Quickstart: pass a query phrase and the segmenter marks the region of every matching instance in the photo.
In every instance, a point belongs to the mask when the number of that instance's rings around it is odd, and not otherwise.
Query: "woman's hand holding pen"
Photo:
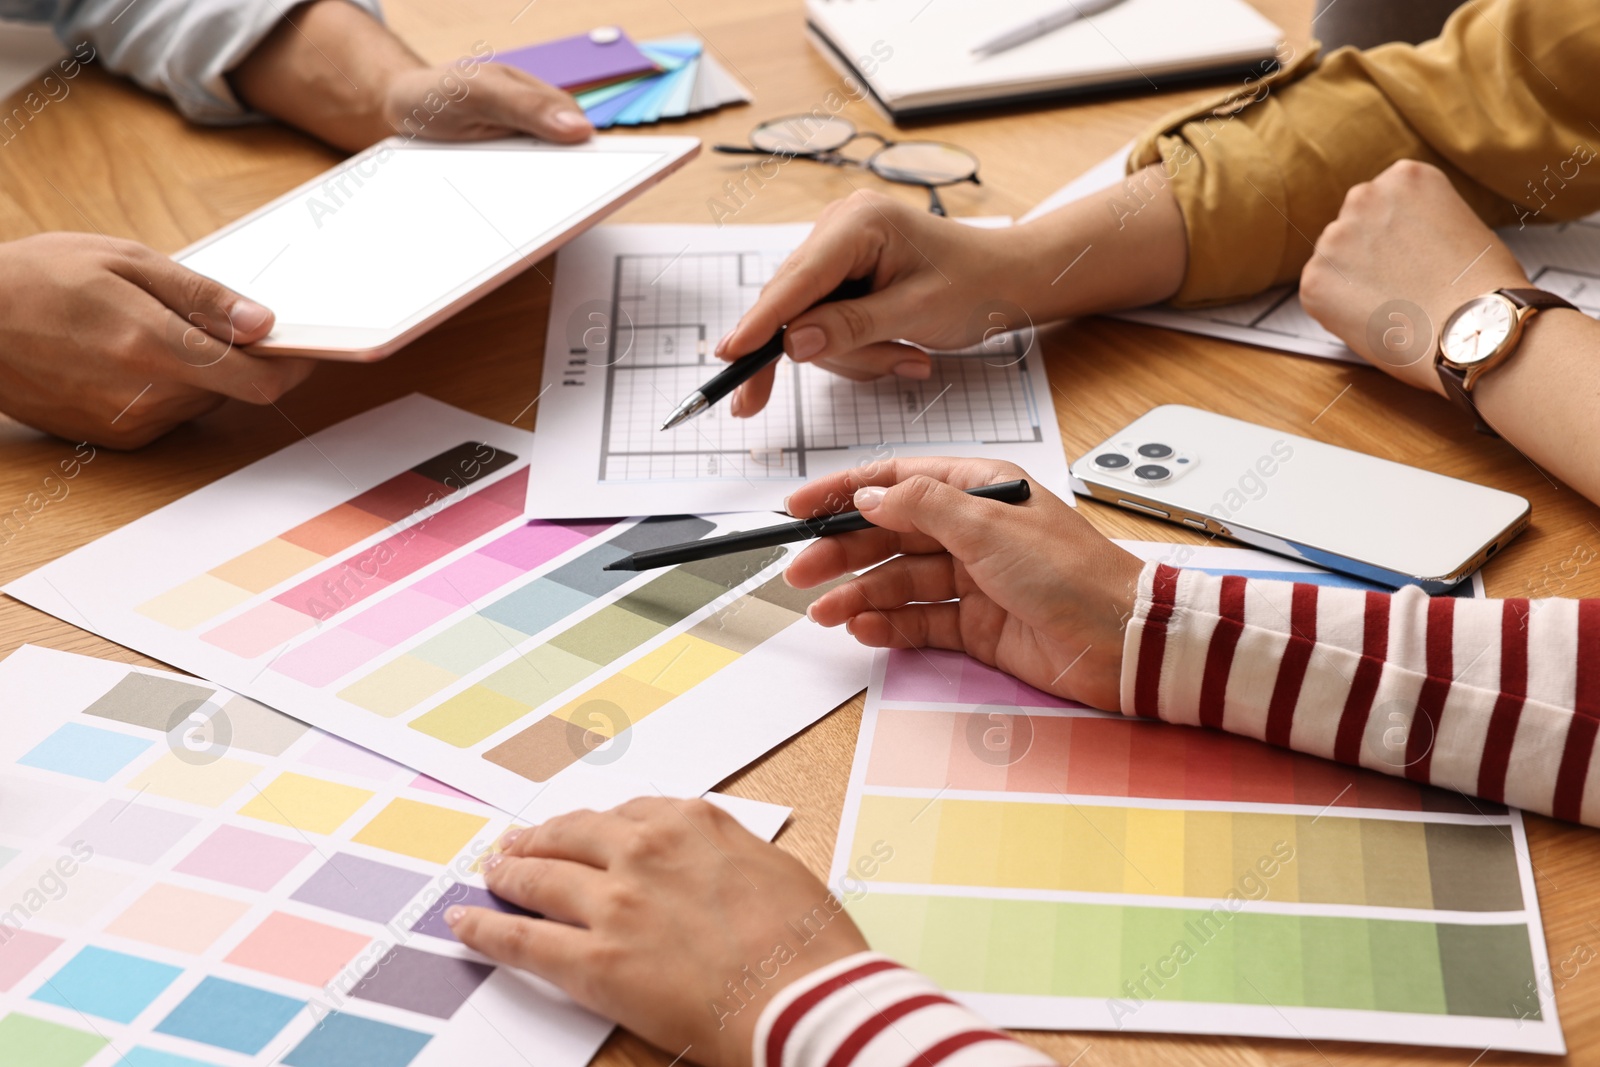
[[[781,326],[788,325],[785,353],[798,362],[812,362],[857,381],[893,374],[918,380],[930,377],[930,356],[902,340],[937,349],[958,349],[982,340],[975,310],[1004,289],[1004,279],[1017,271],[1023,243],[998,239],[997,232],[960,224],[916,209],[886,194],[864,191],[827,206],[810,236],[784,263],[753,306],[715,348],[717,356],[731,361],[764,345]],[[730,412],[737,417],[753,416],[767,404],[777,368],[769,367],[735,391]],[[815,306],[845,279],[871,277],[874,291],[863,298]]]
[[[968,496],[961,489],[1026,477],[1015,465],[991,461],[948,459],[890,460],[820,479],[795,492],[787,501],[791,515],[807,517],[856,508],[879,528],[819,540],[801,552],[785,573],[791,585],[808,589],[852,571],[866,572],[821,596],[809,609],[812,620],[827,627],[844,624],[861,643],[876,647],[930,647],[962,651],[1046,691],[1108,710],[1119,709],[1123,632],[1134,602],[1141,562],[1103,537],[1073,508],[1036,484],[1027,503],[1008,504]]]

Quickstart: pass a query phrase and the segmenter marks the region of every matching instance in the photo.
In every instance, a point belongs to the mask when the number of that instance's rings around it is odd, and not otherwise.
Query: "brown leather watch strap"
[[[1478,433],[1490,436],[1500,436],[1482,418],[1466,387],[1466,372],[1460,368],[1440,361],[1436,368],[1447,395],[1451,402],[1471,418]]]
[[[1533,288],[1514,289],[1505,288],[1497,291],[1518,306],[1545,309],[1563,308],[1580,311],[1574,304],[1555,294],[1541,289]]]

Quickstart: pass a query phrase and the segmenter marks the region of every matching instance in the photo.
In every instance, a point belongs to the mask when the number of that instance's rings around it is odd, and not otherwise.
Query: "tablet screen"
[[[331,174],[328,179],[180,258],[184,264],[273,309],[280,325],[388,330],[431,309],[488,270],[505,267],[616,196],[662,159],[662,152],[452,147],[407,147],[381,152]]]

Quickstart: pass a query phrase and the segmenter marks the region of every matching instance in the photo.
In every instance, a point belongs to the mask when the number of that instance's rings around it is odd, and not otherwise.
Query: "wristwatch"
[[[1479,433],[1498,436],[1482,419],[1471,394],[1480,378],[1512,356],[1520,342],[1526,321],[1539,310],[1553,308],[1578,309],[1570,302],[1550,292],[1534,288],[1504,288],[1473,299],[1460,307],[1446,320],[1440,339],[1435,364],[1447,396],[1473,419]]]

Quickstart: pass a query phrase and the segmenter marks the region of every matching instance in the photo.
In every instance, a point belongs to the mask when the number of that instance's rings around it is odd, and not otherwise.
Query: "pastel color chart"
[[[188,630],[318,565],[392,525],[418,515],[437,502],[514,461],[517,457],[481,443],[467,442],[447,450],[194,577],[139,606],[139,611],[174,628]],[[415,559],[431,551],[443,551],[444,540],[435,535],[453,529],[461,514],[451,520],[415,530],[416,549],[408,558]],[[314,583],[308,591],[303,584],[298,595],[287,595],[278,603],[296,611],[316,595]],[[520,514],[520,505],[510,509]]]
[[[25,646],[0,665],[0,689],[22,699],[0,709],[0,872],[0,1057],[4,1067],[218,1067],[233,1064],[396,1067],[516,1060],[519,1053],[558,1067],[583,1067],[611,1027],[506,975],[456,942],[441,915],[450,902],[464,902],[517,911],[476,883],[475,864],[510,820],[494,809],[448,790],[422,789],[415,773],[230,694],[177,676]],[[167,725],[197,703],[238,713],[249,747],[189,745]],[[86,753],[74,762],[53,755],[70,743]]]
[[[1520,813],[1370,770],[1345,767],[1235,735],[1096,712],[1044,693],[963,655],[933,650],[880,652],[868,696],[830,883],[874,947],[922,970],[1000,1025],[1020,1028],[1140,1030],[1431,1044],[1544,1052],[1564,1052],[1533,880]],[[1235,549],[1238,570],[1270,571],[1270,557]]]
[[[608,780],[624,791],[651,781],[682,795],[699,794],[861,691],[872,656],[846,633],[804,623],[805,609],[824,590],[792,591],[781,578],[789,545],[649,572],[606,571],[606,565],[635,552],[771,524],[771,513],[527,520],[532,434],[414,395],[372,409],[284,448],[67,555],[5,588],[25,601],[325,730],[509,811],[521,810],[557,780],[583,791]],[[153,682],[138,722],[164,731],[226,720],[230,753],[198,775],[175,757],[144,764],[134,742],[88,718],[80,730],[30,754],[37,766],[88,782],[105,781],[137,762],[149,796],[198,802],[233,791],[252,774],[237,753],[270,744],[273,725],[248,711],[207,705],[192,694],[175,704]],[[249,815],[320,827],[367,803],[355,772],[335,790],[300,780],[298,770],[263,785]],[[763,693],[762,714],[749,714],[749,694]]]

